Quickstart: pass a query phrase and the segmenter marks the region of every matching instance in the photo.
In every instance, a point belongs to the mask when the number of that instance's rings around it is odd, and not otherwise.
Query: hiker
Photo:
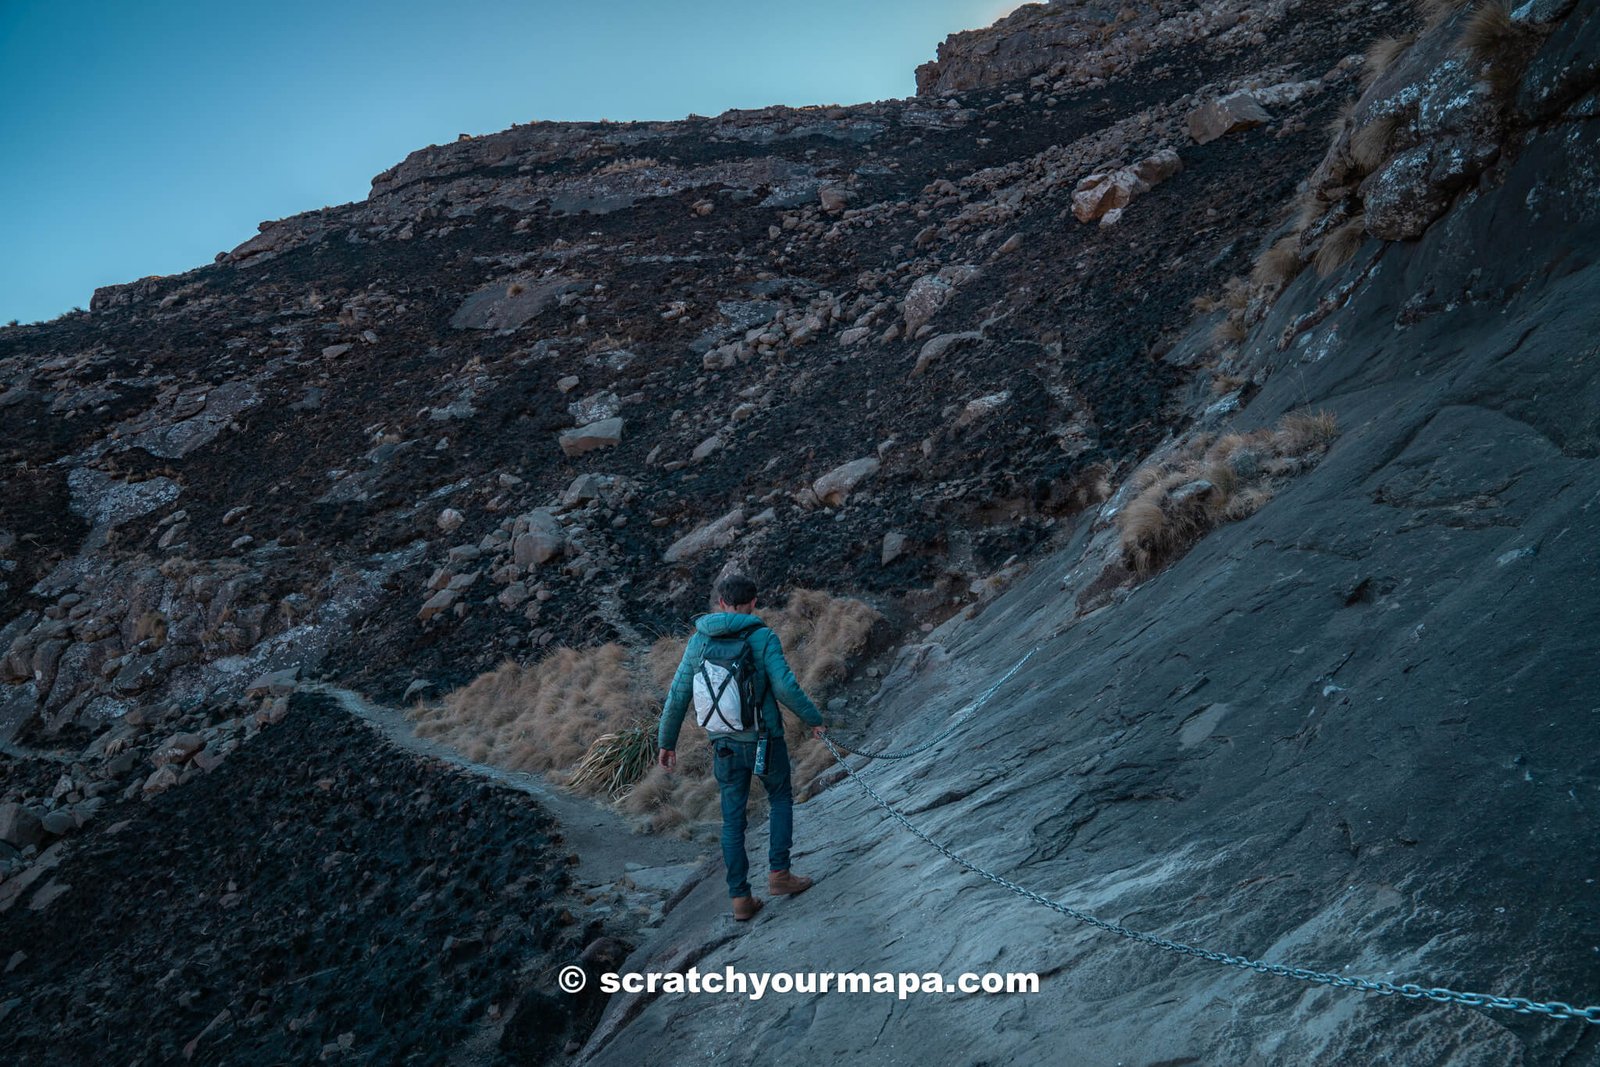
[[[810,725],[813,738],[824,736],[822,715],[802,690],[782,652],[779,637],[754,615],[758,590],[750,578],[734,574],[723,579],[716,588],[717,612],[700,617],[672,682],[659,726],[659,764],[670,772],[676,764],[675,747],[684,715],[693,701],[697,720],[711,739],[714,773],[720,787],[723,824],[721,842],[734,919],[747,922],[764,904],[753,896],[748,879],[748,859],[745,847],[746,811],[752,774],[760,778],[770,800],[768,892],[774,896],[798,894],[812,886],[812,879],[789,871],[793,804],[789,759],[778,701]]]

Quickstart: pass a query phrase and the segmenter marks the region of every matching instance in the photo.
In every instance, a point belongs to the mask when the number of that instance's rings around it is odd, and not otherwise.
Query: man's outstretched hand
[[[811,728],[811,736],[815,739],[821,740],[824,737],[826,730],[825,726],[817,726]]]
[[[676,761],[675,750],[669,749],[663,749],[659,751],[658,760],[660,766],[670,772],[675,768]]]

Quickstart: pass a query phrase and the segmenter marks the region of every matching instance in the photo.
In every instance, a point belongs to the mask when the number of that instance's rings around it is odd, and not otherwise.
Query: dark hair
[[[732,574],[722,579],[715,588],[718,599],[732,607],[749,603],[756,599],[758,592],[756,584],[748,577],[738,574]]]

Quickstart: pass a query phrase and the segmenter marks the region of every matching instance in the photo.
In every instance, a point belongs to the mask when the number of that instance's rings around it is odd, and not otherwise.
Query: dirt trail
[[[580,884],[599,885],[615,882],[624,875],[628,863],[658,866],[681,864],[701,858],[707,849],[689,841],[635,832],[619,814],[590,801],[558,790],[536,774],[513,771],[468,760],[452,747],[417,735],[401,710],[373,703],[360,694],[325,682],[304,687],[335,699],[343,709],[375,728],[387,741],[403,750],[446,762],[482,778],[519,791],[536,799],[559,823],[567,847],[580,858],[575,873]]]

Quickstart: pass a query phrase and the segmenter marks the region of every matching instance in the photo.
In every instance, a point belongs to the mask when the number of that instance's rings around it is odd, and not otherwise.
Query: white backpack
[[[747,637],[761,626],[757,624],[732,634],[710,640],[694,676],[693,693],[696,721],[711,735],[757,730],[760,714],[760,704],[757,683],[761,671]]]

